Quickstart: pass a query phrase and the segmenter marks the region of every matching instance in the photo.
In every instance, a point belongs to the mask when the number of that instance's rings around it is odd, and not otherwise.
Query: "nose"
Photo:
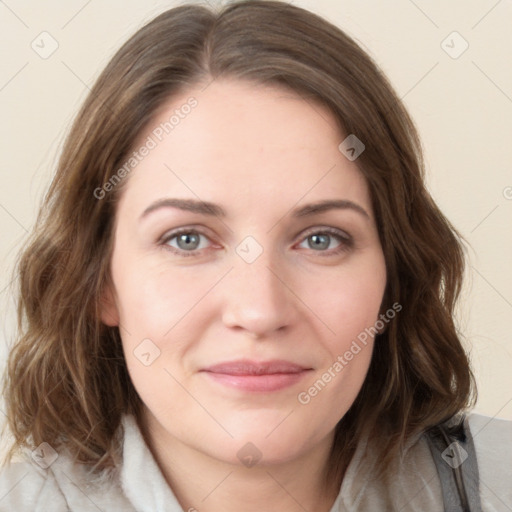
[[[288,281],[286,272],[273,261],[269,253],[264,251],[255,262],[249,263],[240,258],[235,260],[234,267],[228,274],[222,288],[223,306],[222,319],[225,326],[235,330],[244,331],[254,337],[260,338],[273,335],[278,331],[284,331],[290,328],[297,319],[299,314],[298,308],[300,304]]]

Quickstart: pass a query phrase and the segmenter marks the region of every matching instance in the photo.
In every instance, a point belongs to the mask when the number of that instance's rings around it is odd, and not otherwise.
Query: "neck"
[[[279,464],[256,465],[249,468],[241,464],[234,464],[210,457],[206,454],[182,443],[171,435],[155,435],[155,425],[142,425],[145,439],[166,480],[183,509],[189,512],[228,512],[244,510],[244,512],[261,512],[261,510],[278,510],[282,512],[303,512],[308,509],[317,512],[329,512],[339,492],[339,485],[325,485],[324,470],[330,452],[333,436],[323,440],[321,444],[293,459]]]

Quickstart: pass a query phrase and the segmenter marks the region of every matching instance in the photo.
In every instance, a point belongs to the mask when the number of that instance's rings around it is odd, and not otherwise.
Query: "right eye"
[[[207,248],[207,243],[202,243],[202,238],[209,241],[209,238],[204,234],[194,229],[187,228],[189,229],[181,229],[172,231],[168,233],[161,239],[160,244],[162,246],[181,256],[197,256],[199,251]]]

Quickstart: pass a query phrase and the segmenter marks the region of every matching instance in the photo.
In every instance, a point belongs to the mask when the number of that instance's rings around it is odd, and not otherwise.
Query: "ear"
[[[120,322],[119,317],[119,312],[114,292],[111,284],[106,284],[101,295],[99,303],[100,307],[100,318],[103,323],[108,326],[113,327],[118,326]]]

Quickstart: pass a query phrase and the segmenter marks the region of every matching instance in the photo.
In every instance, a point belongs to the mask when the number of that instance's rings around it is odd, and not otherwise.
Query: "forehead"
[[[147,202],[167,195],[229,203],[235,206],[255,207],[264,203],[281,209],[298,203],[302,198],[309,200],[340,198],[356,200],[369,210],[370,204],[366,182],[354,162],[350,162],[337,148],[346,135],[342,133],[332,113],[324,106],[284,88],[263,86],[239,81],[215,80],[203,90],[197,87],[167,101],[155,114],[134,145],[134,151],[150,141],[151,149],[132,171],[122,201],[142,209]]]

